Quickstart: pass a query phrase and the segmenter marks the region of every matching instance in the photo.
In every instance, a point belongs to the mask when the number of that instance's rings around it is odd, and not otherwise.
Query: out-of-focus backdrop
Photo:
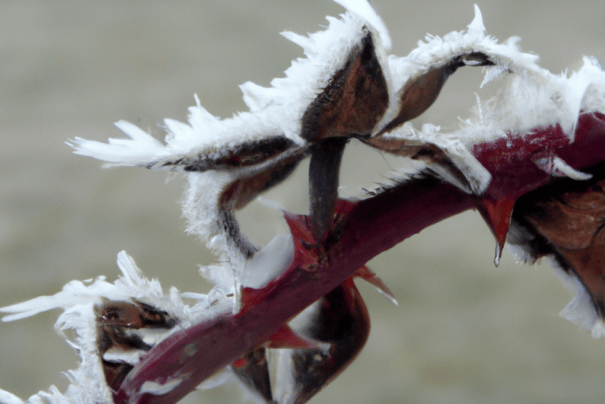
[[[137,168],[101,169],[98,161],[74,155],[63,142],[77,136],[100,140],[122,135],[111,123],[124,118],[163,138],[162,118],[184,119],[195,92],[209,112],[224,117],[245,109],[237,85],[249,80],[265,86],[303,52],[278,34],[282,31],[314,32],[327,23],[324,16],[340,14],[344,9],[329,0],[129,1],[0,1],[0,306],[58,292],[67,281],[105,275],[112,281],[117,276],[116,253],[127,249],[147,275],[159,278],[164,286],[176,285],[182,291],[204,292],[209,287],[197,273],[197,264],[210,264],[214,258],[195,237],[186,236],[178,202],[184,185],[183,178]],[[605,397],[605,341],[594,339],[557,315],[571,298],[546,262],[533,267],[518,266],[507,250],[498,269],[493,266],[494,239],[476,212],[467,212],[424,231],[368,263],[395,292],[400,305],[396,308],[367,285],[360,285],[374,324],[367,347],[347,371],[312,401],[321,403],[597,403]],[[554,72],[577,67],[584,54],[605,60],[605,1],[578,0],[574,2],[485,0],[479,3],[488,32],[502,40],[514,35],[522,37],[522,49],[541,55],[542,65]],[[60,372],[77,367],[76,356],[52,329],[58,310],[14,323],[0,323],[0,386],[25,398],[56,383],[63,390],[68,383]],[[406,55],[426,33],[441,35],[466,28],[473,17],[473,1],[422,1],[374,0],[374,4],[390,29],[395,54]],[[475,92],[486,98],[499,84],[478,90],[482,77],[479,69],[463,68],[450,79],[437,103],[416,122],[432,122],[451,129],[475,102]],[[342,173],[342,195],[359,195],[357,190],[379,181],[399,163],[353,141],[346,153]],[[260,245],[269,241],[275,233],[287,231],[280,212],[255,202],[239,215],[245,231]],[[290,181],[264,196],[292,212],[307,211],[305,164]],[[233,386],[191,394],[183,402],[212,403],[239,402],[241,393]]]

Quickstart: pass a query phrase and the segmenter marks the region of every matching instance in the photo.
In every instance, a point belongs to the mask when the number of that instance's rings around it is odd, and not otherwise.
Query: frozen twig
[[[53,308],[65,309],[57,324],[59,330],[74,330],[76,337],[69,342],[82,356],[81,368],[68,374],[73,385],[62,395],[55,387],[28,400],[56,402],[174,403],[218,372],[225,371],[239,380],[262,402],[303,403],[343,370],[361,350],[369,333],[369,314],[351,278],[365,278],[393,299],[387,287],[364,266],[368,260],[433,224],[469,209],[478,209],[496,237],[496,266],[506,239],[521,258],[530,263],[543,256],[553,256],[577,296],[565,311],[565,316],[598,336],[604,332],[605,292],[602,267],[586,261],[600,251],[599,226],[587,235],[582,254],[569,253],[569,233],[561,229],[559,215],[547,220],[533,212],[565,212],[566,223],[605,220],[597,215],[605,152],[605,72],[594,58],[585,58],[583,68],[571,75],[554,75],[537,65],[537,56],[521,52],[514,37],[501,44],[486,34],[479,8],[467,29],[440,37],[430,36],[406,57],[389,55],[391,40],[382,20],[366,0],[337,0],[348,10],[340,19],[330,18],[327,30],[304,37],[289,32],[283,35],[302,47],[307,58],[295,60],[283,79],[275,79],[269,89],[248,82],[241,86],[249,111],[224,120],[214,117],[197,102],[190,110],[189,125],[167,119],[165,144],[126,121],[115,125],[129,137],[101,143],[77,138],[71,144],[78,154],[99,158],[112,166],[141,166],[149,169],[185,172],[189,181],[183,208],[190,232],[198,235],[220,254],[220,264],[207,267],[201,272],[216,285],[208,294],[164,292],[157,281],[146,279],[126,252],[117,257],[123,276],[112,284],[102,277],[91,283],[71,282],[61,292],[2,309],[11,321]],[[278,236],[265,248],[254,245],[240,230],[234,214],[261,193],[285,180],[303,158],[310,157],[310,216],[285,214],[292,235]],[[408,123],[432,105],[449,76],[465,65],[485,68],[484,84],[501,78],[506,82],[497,97],[476,107],[476,114],[451,133],[442,133],[437,126],[426,124],[418,131]],[[415,161],[419,170],[371,193],[371,197],[361,201],[338,200],[338,176],[342,152],[352,137],[385,152]],[[578,196],[569,196],[582,211],[542,203],[553,195],[541,192],[568,179],[583,187]],[[285,349],[279,356],[277,376],[272,376],[267,361],[268,351]],[[23,402],[11,394],[0,390],[0,402]],[[192,306],[183,303],[182,297],[196,299]]]

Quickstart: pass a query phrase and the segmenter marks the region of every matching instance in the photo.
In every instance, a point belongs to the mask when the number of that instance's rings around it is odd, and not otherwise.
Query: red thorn
[[[239,315],[247,310],[246,309],[255,305],[259,302],[265,299],[268,292],[268,288],[266,287],[261,289],[257,289],[248,287],[243,287],[241,293],[241,306],[242,308],[238,314]]]
[[[295,240],[310,244],[314,244],[315,240],[313,234],[312,227],[310,223],[310,217],[303,215],[296,215],[288,213],[284,213],[284,217]]]
[[[315,267],[320,260],[320,253],[315,242],[314,234],[312,230],[312,225],[308,216],[300,215],[295,215],[287,213],[284,216],[287,223],[290,228],[295,248],[295,256],[293,262],[296,266],[309,270]]]
[[[308,339],[294,332],[288,325],[284,324],[269,340],[268,348],[278,348],[301,349],[310,349],[319,348],[321,344],[316,341]]]
[[[354,276],[358,277],[368,282],[373,285],[392,302],[396,305],[398,305],[393,293],[379,277],[365,265],[357,270],[354,274]]]
[[[480,212],[482,216],[494,234],[497,242],[495,262],[497,267],[505,243],[507,234],[510,226],[511,217],[516,198],[503,198],[495,200],[485,197],[479,200],[477,204]]]

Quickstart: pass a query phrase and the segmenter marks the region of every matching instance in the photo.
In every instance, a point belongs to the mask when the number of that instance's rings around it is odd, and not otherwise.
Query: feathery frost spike
[[[0,389],[0,403],[5,404],[25,404],[25,402],[16,396],[9,392]]]
[[[175,330],[175,324],[184,327],[228,311],[233,305],[233,299],[228,298],[222,293],[214,293],[212,303],[205,294],[195,296],[197,303],[193,306],[184,305],[180,297],[191,297],[172,288],[169,294],[164,294],[158,281],[147,279],[131,257],[123,251],[118,254],[117,262],[122,274],[114,283],[108,283],[103,276],[88,282],[72,281],[65,285],[62,291],[52,296],[43,296],[18,304],[0,309],[3,313],[15,313],[3,318],[3,321],[15,320],[60,307],[64,310],[54,326],[80,356],[81,363],[78,369],[65,373],[71,383],[66,393],[62,393],[52,385],[47,392],[40,392],[27,400],[28,404],[43,402],[51,404],[113,402],[109,384],[116,380],[114,370],[124,364],[137,365],[141,353],[140,344],[146,344],[153,347]],[[0,403],[25,403],[21,399],[0,389]],[[163,384],[157,386],[147,385],[149,392],[160,392],[176,386]],[[106,364],[110,369],[109,373],[104,372]],[[75,333],[64,333],[72,329]]]
[[[287,39],[303,48],[304,52],[307,53],[307,51],[311,50],[315,45],[311,39],[311,38],[300,35],[290,31],[285,31],[280,33],[283,36]]]
[[[243,100],[250,110],[252,112],[260,111],[268,107],[279,93],[273,88],[269,88],[263,87],[252,82],[249,81],[239,86],[243,94]]]
[[[189,114],[189,121],[194,128],[201,130],[208,126],[218,124],[220,120],[211,114],[202,106],[199,98],[197,94],[194,94],[194,98],[197,104],[188,108]]]
[[[130,138],[128,139],[109,138],[108,143],[87,140],[77,137],[67,144],[75,149],[74,153],[81,155],[91,157],[111,163],[108,165],[135,166],[146,161],[163,152],[165,146],[153,137],[136,126],[126,121],[120,121],[113,124]]]
[[[486,29],[483,20],[481,11],[477,4],[474,5],[475,16],[473,20],[468,26],[468,30],[469,34],[480,36],[484,36],[486,33]]]
[[[379,34],[383,48],[387,51],[391,50],[392,44],[391,39],[385,24],[381,18],[376,12],[373,6],[366,0],[333,0],[337,3],[369,22]]]
[[[577,326],[581,329],[585,329],[590,330],[593,338],[599,338],[605,335],[605,323],[603,319],[595,309],[593,300],[585,287],[575,274],[573,274],[561,268],[556,260],[551,258],[550,261],[556,270],[555,272],[559,277],[564,285],[568,289],[574,294],[572,301],[560,312],[560,316],[564,318]]]
[[[164,121],[167,130],[172,138],[169,140],[176,139],[184,139],[191,138],[189,139],[195,138],[195,130],[193,127],[179,121],[167,118]]]

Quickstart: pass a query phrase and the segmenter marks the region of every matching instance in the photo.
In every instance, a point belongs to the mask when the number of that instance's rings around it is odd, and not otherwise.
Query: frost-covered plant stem
[[[356,203],[343,201],[339,203],[332,236],[322,248],[309,248],[312,232],[309,217],[286,215],[295,242],[295,255],[287,270],[279,277],[261,289],[244,289],[243,309],[237,314],[226,312],[210,320],[176,332],[151,350],[130,373],[114,397],[116,403],[175,403],[211,375],[269,339],[282,325],[308,305],[320,298],[351,276],[370,259],[433,224],[469,209],[480,208],[499,241],[502,231],[506,235],[512,207],[500,201],[515,201],[522,195],[558,180],[553,171],[549,173],[535,164],[535,158],[545,154],[563,160],[571,170],[588,170],[605,161],[605,115],[597,113],[581,114],[576,127],[575,140],[571,142],[559,126],[536,129],[533,133],[523,136],[511,134],[497,140],[476,144],[472,150],[479,162],[489,170],[493,180],[484,195],[480,198],[468,194],[453,186],[432,178],[418,177],[384,190],[371,198]],[[180,384],[164,395],[140,394],[141,388],[148,380],[180,380]]]
[[[576,296],[564,316],[598,336],[605,335],[604,232],[600,232],[605,216],[605,182],[601,163],[605,162],[605,68],[594,58],[585,57],[582,69],[571,74],[554,75],[537,65],[537,56],[521,52],[514,37],[501,44],[486,33],[479,8],[467,29],[440,37],[430,36],[405,58],[390,54],[390,38],[381,20],[367,0],[335,0],[348,10],[340,19],[330,18],[326,30],[305,37],[290,33],[284,36],[303,47],[306,58],[296,59],[283,78],[273,80],[269,89],[247,82],[242,88],[249,111],[220,120],[197,103],[189,111],[189,125],[167,119],[165,144],[129,122],[116,123],[128,138],[109,139],[107,143],[77,138],[70,142],[76,153],[101,160],[112,166],[134,166],[185,173],[190,183],[182,205],[189,232],[197,235],[219,254],[219,264],[203,268],[202,272],[215,286],[208,294],[163,292],[157,281],[148,281],[124,251],[117,260],[123,276],[112,285],[100,277],[93,282],[70,282],[61,292],[1,309],[10,321],[53,308],[63,308],[59,330],[74,330],[77,338],[70,342],[83,357],[80,369],[70,373],[72,384],[64,397],[55,387],[30,398],[29,403],[100,402],[133,403],[174,403],[224,367],[265,403],[302,404],[343,370],[363,347],[369,332],[369,315],[351,279],[357,274],[389,292],[364,265],[368,260],[437,222],[468,209],[478,209],[496,237],[496,266],[506,240],[527,263],[551,255]],[[310,157],[310,216],[285,215],[292,235],[277,237],[263,249],[253,244],[241,231],[234,214],[263,192],[282,183],[305,157]],[[483,85],[500,78],[506,83],[496,97],[476,106],[473,116],[452,133],[441,133],[439,126],[425,124],[419,131],[409,122],[431,107],[448,77],[464,66],[485,68]],[[370,198],[355,202],[338,200],[338,179],[341,153],[351,138],[407,160],[416,173],[398,176],[392,185],[370,192]],[[566,176],[577,191],[552,194],[549,185]],[[0,389],[0,402],[23,403],[19,399]],[[578,227],[586,243],[577,248]],[[192,307],[183,303],[182,297],[196,300]],[[575,200],[576,206],[564,205],[565,200]]]

